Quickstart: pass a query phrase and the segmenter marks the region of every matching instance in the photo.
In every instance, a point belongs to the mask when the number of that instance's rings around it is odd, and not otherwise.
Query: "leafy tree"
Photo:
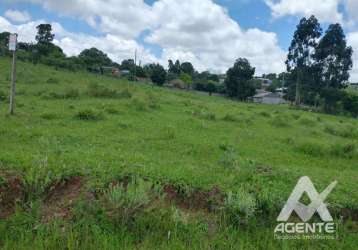
[[[227,71],[227,77],[225,81],[225,85],[227,90],[227,94],[231,97],[235,97],[243,101],[249,97],[255,95],[256,90],[254,85],[252,81],[251,81],[255,73],[255,68],[251,67],[251,66],[248,60],[244,58],[240,58],[235,62],[234,66]]]
[[[195,71],[194,67],[193,66],[190,62],[186,62],[182,63],[180,68],[181,70],[181,72],[185,73],[191,76],[193,76]]]
[[[300,102],[300,93],[302,90],[302,86],[305,81],[303,76],[305,72],[306,78],[311,79],[313,78],[307,75],[314,72],[311,67],[314,62],[313,58],[315,49],[317,46],[317,39],[322,35],[322,30],[318,21],[313,15],[309,19],[303,18],[300,21],[294,34],[294,36],[290,46],[288,55],[286,63],[288,71],[295,74],[296,82],[296,91],[295,101],[297,106]]]
[[[342,93],[339,92],[340,89],[346,88],[350,76],[349,71],[351,70],[353,65],[352,58],[353,51],[351,47],[348,48],[343,29],[339,23],[330,25],[322,39],[320,41],[316,49],[315,58],[317,62],[317,68],[319,69],[320,83],[319,95],[324,98],[324,107],[326,112],[335,112],[337,109],[337,103],[343,99]]]
[[[178,76],[179,75],[181,71],[180,66],[180,62],[177,60],[175,63],[175,65],[172,60],[169,60],[168,62],[169,64],[168,69],[168,73],[170,73],[174,74]]]
[[[180,80],[181,80],[187,85],[187,89],[190,89],[190,85],[191,86],[193,82],[192,78],[189,74],[185,73],[181,73],[180,76]]]
[[[35,38],[37,42],[41,44],[41,43],[44,44],[52,43],[54,39],[55,35],[53,34],[52,33],[52,26],[49,24],[41,24],[36,27],[38,32],[37,33],[36,38]]]
[[[144,66],[144,70],[150,77],[153,83],[159,86],[162,86],[165,82],[167,74],[167,73],[163,67],[159,64],[149,64]]]
[[[322,82],[325,87],[329,87],[339,89],[345,88],[350,76],[349,72],[352,68],[353,65],[352,58],[353,51],[351,47],[348,47],[343,30],[340,24],[331,24],[325,34],[318,44],[315,55],[315,59],[317,60],[320,71],[321,77]]]
[[[113,63],[111,59],[103,52],[95,48],[90,48],[92,49],[86,49],[81,52],[78,56],[82,63],[83,64],[88,68],[98,68],[104,66],[111,66]]]

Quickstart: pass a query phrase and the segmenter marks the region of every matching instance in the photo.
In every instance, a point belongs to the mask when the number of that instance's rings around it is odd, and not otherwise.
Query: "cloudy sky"
[[[286,54],[296,26],[300,18],[313,14],[317,16],[325,29],[330,23],[340,22],[346,31],[348,42],[354,49],[355,66],[351,74],[351,81],[358,81],[358,18],[355,14],[358,10],[358,0],[169,0],[8,0],[0,0],[0,32],[5,31],[18,32],[20,40],[28,42],[34,41],[37,25],[44,22],[53,24],[55,36],[55,43],[61,47],[67,55],[77,55],[85,48],[96,47],[104,51],[114,60],[118,62],[124,59],[133,58],[134,52],[137,48],[142,63],[157,62],[167,65],[167,59],[191,61],[198,70],[209,70],[215,72],[224,72],[240,57],[247,57],[256,68],[257,74],[283,71]]]

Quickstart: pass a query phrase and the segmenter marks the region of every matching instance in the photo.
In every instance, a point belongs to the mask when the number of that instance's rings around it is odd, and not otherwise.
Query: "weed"
[[[326,150],[323,145],[315,143],[307,142],[306,143],[302,143],[299,147],[298,145],[298,150],[302,152],[307,155],[314,156],[312,157],[317,157],[324,156],[326,152]]]
[[[230,169],[234,169],[239,167],[239,159],[238,155],[234,149],[234,148],[231,147],[229,146],[225,148],[223,147],[225,150],[220,159],[219,160],[219,164],[225,168]]]
[[[263,111],[259,113],[260,115],[264,117],[269,118],[271,117],[271,114],[267,112]]]
[[[104,119],[104,118],[103,114],[94,110],[90,109],[86,109],[78,112],[75,116],[76,119],[87,121],[96,121]]]
[[[240,189],[239,191],[235,192],[229,191],[225,200],[224,205],[224,209],[223,209],[225,218],[228,223],[237,226],[243,224],[247,224],[250,218],[254,216],[256,208],[256,200],[251,194],[244,191]]]

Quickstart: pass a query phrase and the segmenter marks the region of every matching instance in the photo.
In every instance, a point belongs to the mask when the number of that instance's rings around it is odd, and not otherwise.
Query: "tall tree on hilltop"
[[[286,63],[288,71],[292,73],[296,76],[296,92],[295,101],[296,105],[300,105],[300,94],[304,80],[304,77],[308,75],[309,73],[313,73],[312,68],[314,64],[314,51],[317,46],[317,42],[322,33],[322,30],[318,21],[315,16],[311,16],[309,19],[303,18],[300,21],[294,34],[294,36],[290,46],[288,55]]]
[[[332,111],[332,108],[340,98],[339,90],[346,87],[350,76],[349,71],[353,68],[353,63],[352,59],[353,49],[347,45],[344,32],[340,24],[331,24],[323,37],[320,41],[316,49],[315,58],[320,71],[320,80],[321,84],[320,95],[324,98],[326,111]]]
[[[193,67],[192,63],[188,62],[183,62],[185,63],[182,63],[180,68],[181,70],[181,72],[185,73],[191,76],[193,76],[195,71],[194,67]]]
[[[37,33],[36,38],[35,38],[38,43],[42,43],[44,44],[48,43],[52,43],[54,39],[55,35],[53,34],[52,33],[52,28],[51,24],[41,24],[36,27],[37,29]]]
[[[226,89],[227,89],[227,93],[230,97],[234,97],[238,98],[243,101],[247,100],[248,97],[254,96],[256,91],[254,85],[251,81],[255,73],[255,68],[251,67],[251,66],[248,60],[244,58],[240,58],[235,62],[234,66],[227,71],[227,77],[225,81]]]

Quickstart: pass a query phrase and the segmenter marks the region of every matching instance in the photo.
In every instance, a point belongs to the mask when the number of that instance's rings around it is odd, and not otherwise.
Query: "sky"
[[[157,62],[167,66],[168,59],[192,62],[198,71],[208,70],[215,73],[223,73],[234,64],[235,60],[241,57],[247,58],[256,69],[256,74],[271,73],[278,73],[285,70],[284,64],[289,46],[297,24],[302,17],[307,17],[313,14],[318,18],[324,30],[332,23],[341,23],[345,31],[348,43],[354,50],[354,66],[351,72],[351,81],[358,81],[358,16],[354,14],[358,11],[358,0],[60,0],[0,0],[0,32],[7,31],[19,33],[19,41],[35,42],[36,26],[42,23],[51,23],[55,34],[54,43],[62,48],[68,56],[78,55],[82,50],[95,47],[107,53],[110,58],[117,62],[134,57],[135,49],[142,64]]]

